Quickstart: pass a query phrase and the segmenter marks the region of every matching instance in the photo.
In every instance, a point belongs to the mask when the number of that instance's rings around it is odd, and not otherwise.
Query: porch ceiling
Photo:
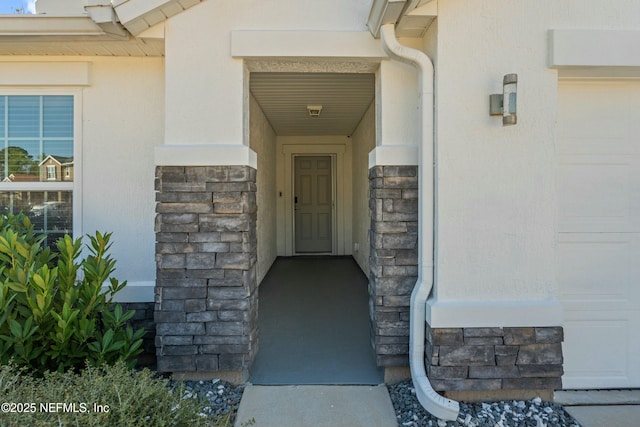
[[[276,72],[253,72],[250,78],[250,87],[251,91],[277,135],[283,136],[304,135],[351,135],[356,128],[375,96],[375,75],[367,73],[298,73]],[[311,117],[307,110],[307,105],[323,105],[320,117]]]

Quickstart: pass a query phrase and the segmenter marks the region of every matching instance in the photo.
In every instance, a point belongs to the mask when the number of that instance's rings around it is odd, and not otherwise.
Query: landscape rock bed
[[[543,401],[538,398],[526,401],[515,400],[486,403],[468,403],[460,402],[460,412],[457,421],[448,421],[440,420],[424,410],[418,401],[411,381],[407,380],[388,387],[399,425],[403,427],[580,427],[579,423],[572,418],[560,405]]]
[[[229,425],[233,425],[244,389],[244,385],[235,386],[225,381],[216,379],[208,381],[184,381],[184,391],[183,398],[188,399],[205,399],[209,404],[202,409],[202,414],[217,419],[228,417]]]

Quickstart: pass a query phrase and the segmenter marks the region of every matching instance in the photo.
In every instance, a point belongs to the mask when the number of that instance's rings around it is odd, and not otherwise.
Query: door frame
[[[291,256],[300,255],[295,252],[295,225],[293,196],[294,198],[294,161],[296,156],[330,156],[332,160],[332,183],[333,199],[332,220],[333,224],[332,231],[332,250],[331,255],[346,255],[346,249],[345,239],[337,237],[344,235],[346,214],[345,203],[346,192],[345,183],[345,146],[336,144],[314,145],[295,144],[283,146],[284,162],[284,179],[285,249],[285,256]]]
[[[292,170],[291,177],[292,198],[295,197],[295,175],[295,160],[299,157],[329,157],[331,162],[331,239],[332,243],[330,252],[314,253],[302,252],[304,253],[298,253],[295,245],[296,238],[295,203],[291,204],[292,229],[293,243],[293,254],[297,256],[312,255],[335,255],[335,250],[337,241],[336,224],[337,220],[336,209],[336,154],[320,154],[316,153],[302,154],[298,153],[291,156],[291,166]]]

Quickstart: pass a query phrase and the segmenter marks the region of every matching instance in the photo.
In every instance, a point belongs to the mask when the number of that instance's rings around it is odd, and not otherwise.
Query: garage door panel
[[[563,382],[564,388],[595,388],[640,387],[640,342],[637,332],[640,328],[640,81],[599,82],[584,82],[561,82],[559,91],[557,189],[558,200],[557,267],[560,299],[564,309],[565,340],[563,347],[565,360]]]
[[[599,320],[566,320],[564,328],[565,334],[565,341],[563,345],[563,352],[565,364],[565,373],[563,384],[565,388],[591,388],[595,382],[601,387],[617,387],[630,383],[629,372],[630,361],[629,357],[630,351],[628,337],[629,322],[625,319],[618,317],[617,319]],[[588,311],[585,316],[590,317]],[[616,349],[616,351],[609,351],[609,349]],[[598,344],[594,349],[594,343]]]
[[[560,109],[558,116],[559,122],[563,125],[559,130],[558,136],[562,138],[572,137],[581,140],[604,140],[612,138],[619,141],[626,140],[627,129],[620,126],[621,117],[621,104],[630,102],[631,98],[625,86],[614,83],[601,85],[597,84],[579,84],[565,83],[562,87],[562,96],[567,105],[570,104],[572,108]],[[589,117],[589,126],[585,126],[584,117]],[[616,96],[610,95],[616,92]]]
[[[634,309],[638,306],[637,295],[637,290],[633,283],[637,268],[637,261],[631,256],[637,249],[637,240],[628,235],[622,234],[574,234],[560,235],[558,239],[558,279],[563,285],[560,292],[560,298],[567,308],[585,308],[585,304],[589,304],[591,309],[607,310]]]
[[[635,207],[636,203],[635,196],[638,192],[637,184],[634,180],[634,175],[640,166],[635,164],[635,158],[621,156],[572,156],[560,156],[558,176],[559,232],[640,232],[638,216]]]

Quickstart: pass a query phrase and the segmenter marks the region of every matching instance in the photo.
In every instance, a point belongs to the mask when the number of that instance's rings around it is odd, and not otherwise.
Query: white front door
[[[332,172],[330,156],[296,156],[294,163],[295,174],[294,183],[295,237],[295,253],[332,253],[332,219],[333,215],[332,208],[333,203],[332,190]]]
[[[640,227],[640,83],[636,81],[613,82],[563,82],[559,87],[558,136],[558,277],[565,318],[564,368],[563,387],[568,388],[597,388],[640,387]]]

